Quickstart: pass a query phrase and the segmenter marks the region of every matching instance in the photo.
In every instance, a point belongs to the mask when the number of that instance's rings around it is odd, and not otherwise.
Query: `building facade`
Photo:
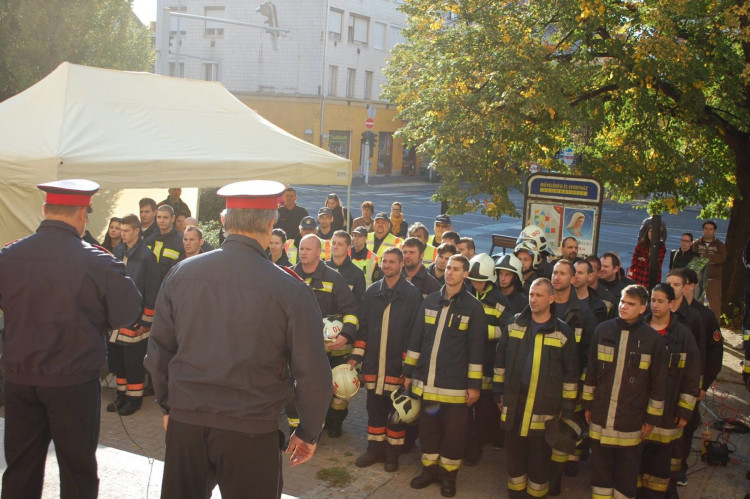
[[[251,25],[278,27],[289,31],[275,34],[255,27],[203,19],[192,19],[169,15],[168,71],[171,76],[219,81],[240,100],[272,122],[296,136],[350,159],[355,174],[369,167],[369,174],[414,174],[413,156],[405,152],[399,140],[392,136],[400,124],[395,120],[396,108],[379,97],[386,80],[382,70],[393,47],[403,41],[401,33],[406,24],[405,15],[398,10],[399,0],[277,0],[263,4],[238,0],[158,0],[157,26],[162,26],[165,19],[163,9],[187,14],[234,21]],[[163,31],[156,28],[157,69],[164,50]]]

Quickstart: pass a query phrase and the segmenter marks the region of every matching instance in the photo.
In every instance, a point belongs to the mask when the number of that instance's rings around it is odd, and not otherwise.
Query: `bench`
[[[513,250],[516,246],[516,238],[507,236],[492,234],[492,244],[490,249],[490,253],[491,256],[495,254],[494,252],[495,248],[502,248],[503,255],[505,255],[508,249]]]

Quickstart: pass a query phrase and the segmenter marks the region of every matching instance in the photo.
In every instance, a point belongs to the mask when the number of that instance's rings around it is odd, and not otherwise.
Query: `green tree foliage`
[[[153,71],[154,54],[149,30],[141,24],[131,10],[130,2],[126,0],[0,0],[0,102],[24,90],[44,77],[65,61],[85,65],[124,70]]]
[[[749,1],[743,0],[553,0],[546,1],[404,0],[403,8],[410,20],[405,35],[407,42],[394,48],[387,72],[389,80],[384,96],[396,103],[405,125],[399,132],[404,140],[429,157],[445,181],[436,196],[449,201],[453,212],[479,209],[491,216],[515,213],[507,188],[518,187],[533,162],[551,170],[590,175],[603,181],[611,197],[624,201],[648,196],[651,213],[674,212],[694,203],[703,206],[702,216],[731,216],[725,281],[731,288],[724,298],[739,296],[742,272],[733,272],[750,231],[746,222],[750,209],[750,47]],[[555,158],[555,154],[571,146],[581,159],[571,170]]]

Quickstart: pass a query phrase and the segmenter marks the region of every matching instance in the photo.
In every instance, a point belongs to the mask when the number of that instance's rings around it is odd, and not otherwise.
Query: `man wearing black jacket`
[[[164,279],[171,268],[179,261],[184,258],[184,248],[181,234],[174,228],[174,212],[171,206],[167,205],[162,205],[157,209],[156,216],[156,223],[158,231],[144,240],[145,243],[155,256],[160,269],[160,282]]]

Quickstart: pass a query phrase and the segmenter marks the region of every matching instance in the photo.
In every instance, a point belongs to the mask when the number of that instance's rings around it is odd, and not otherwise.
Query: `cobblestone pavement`
[[[313,460],[293,469],[284,461],[284,493],[291,496],[309,498],[405,498],[438,497],[439,489],[436,484],[420,491],[409,488],[409,481],[420,472],[419,451],[415,449],[401,457],[399,472],[386,473],[380,463],[363,469],[354,466],[355,458],[366,449],[366,427],[365,394],[361,391],[352,402],[342,437],[334,440],[323,436]],[[133,416],[122,418],[104,410],[113,390],[103,390],[102,423],[98,455],[101,481],[100,498],[128,498],[159,497],[164,451],[164,434],[160,409],[149,400],[144,402],[144,407]],[[730,499],[743,497],[750,489],[750,481],[744,477],[750,466],[750,435],[731,433],[729,438],[733,461],[726,466],[708,466],[696,452],[692,455],[687,487],[679,487],[680,497],[689,499],[708,498]],[[723,370],[717,383],[707,397],[708,410],[703,408],[705,422],[716,418],[710,411],[726,419],[736,415],[730,408],[737,409],[743,417],[750,410],[749,397],[741,382],[741,352],[733,347],[742,344],[739,335],[725,330],[726,344]],[[475,467],[462,467],[457,480],[458,497],[473,498],[506,497],[506,453],[487,447],[479,465]],[[577,478],[564,477],[562,498],[576,498],[589,497],[589,462],[583,462]],[[53,449],[48,458],[44,497],[59,497],[57,468]],[[697,451],[700,447],[700,429],[692,447]],[[721,432],[711,429],[712,438],[718,438]],[[335,485],[336,478],[348,483]],[[0,470],[5,468],[4,460],[0,460]],[[320,479],[320,475],[329,475],[330,479]],[[216,490],[213,497],[220,497]]]

